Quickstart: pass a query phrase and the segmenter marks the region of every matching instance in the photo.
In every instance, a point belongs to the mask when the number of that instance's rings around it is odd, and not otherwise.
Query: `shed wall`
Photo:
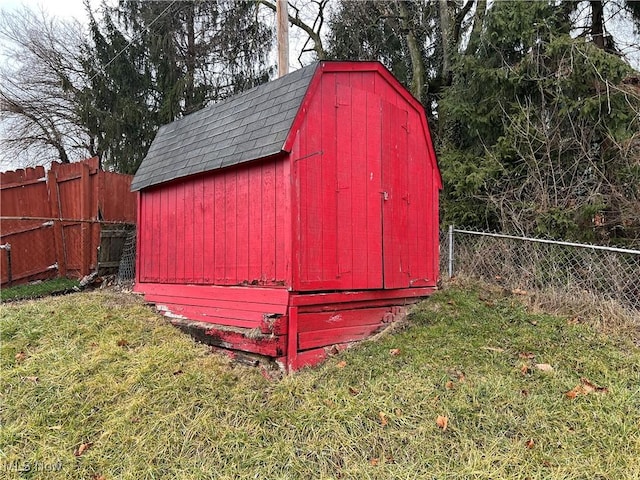
[[[140,193],[139,247],[138,282],[222,285],[286,285],[290,276],[290,241],[289,162],[282,158],[262,160],[166,184],[156,188],[144,190]]]
[[[401,288],[435,285],[437,277],[438,241],[438,194],[437,171],[426,139],[424,113],[414,108],[398,90],[376,71],[356,71],[352,72],[324,72],[308,104],[294,142],[291,155],[294,174],[294,289],[304,291],[316,290]]]

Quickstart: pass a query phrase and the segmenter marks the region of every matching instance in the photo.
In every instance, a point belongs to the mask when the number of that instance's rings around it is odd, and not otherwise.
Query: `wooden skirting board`
[[[146,293],[144,298],[170,319],[171,323],[205,344],[231,352],[237,351],[260,355],[278,363],[288,372],[320,363],[332,352],[354,342],[368,338],[399,319],[406,317],[408,307],[436,290],[431,287],[405,289],[302,294],[279,288],[258,288],[141,284],[135,290]]]

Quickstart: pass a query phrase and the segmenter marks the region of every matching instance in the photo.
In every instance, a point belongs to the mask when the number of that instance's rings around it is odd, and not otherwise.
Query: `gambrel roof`
[[[161,127],[158,131],[134,178],[131,189],[135,191],[176,179],[241,163],[280,153],[318,65],[314,63],[275,80],[224,100]]]

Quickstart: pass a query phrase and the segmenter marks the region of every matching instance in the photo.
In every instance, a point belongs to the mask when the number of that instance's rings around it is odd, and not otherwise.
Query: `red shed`
[[[160,128],[132,183],[132,190],[139,190],[136,290],[165,313],[212,345],[270,356],[293,369],[322,360],[326,347],[365,338],[391,320],[404,306],[434,292],[438,275],[438,197],[441,182],[423,106],[378,62],[320,62],[206,108]]]

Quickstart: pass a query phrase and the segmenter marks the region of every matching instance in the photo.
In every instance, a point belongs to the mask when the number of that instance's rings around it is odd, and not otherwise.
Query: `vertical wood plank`
[[[193,283],[203,283],[204,279],[204,227],[205,223],[204,212],[204,178],[201,176],[193,180],[194,192],[194,200],[192,213],[193,217]]]
[[[364,211],[366,216],[368,263],[367,261],[368,281],[367,288],[383,288],[383,248],[382,229],[383,221],[382,217],[383,199],[381,152],[382,152],[382,125],[379,96],[369,90],[366,101],[366,177],[366,207]],[[373,84],[375,76],[370,74],[369,84]]]
[[[240,168],[237,174],[237,276],[237,283],[249,282],[249,215],[248,194],[249,182],[248,175],[249,173],[247,168]]]
[[[177,209],[176,236],[175,250],[176,262],[176,281],[180,283],[184,283],[186,279],[185,266],[186,259],[185,244],[186,239],[185,230],[187,219],[186,209],[187,201],[185,197],[185,185],[183,182],[176,184]]]
[[[260,282],[262,278],[262,169],[260,164],[253,164],[248,169],[248,214],[249,218],[248,233],[249,262],[248,269],[248,278],[250,282]]]
[[[273,282],[275,279],[275,232],[276,228],[275,203],[275,166],[272,160],[267,162],[263,162],[262,167],[263,182],[262,187],[262,219],[263,223],[262,228],[262,277],[265,282]]]
[[[152,219],[152,228],[151,233],[152,237],[151,258],[150,270],[153,281],[160,281],[159,266],[159,259],[161,244],[161,222],[160,213],[161,209],[160,204],[160,198],[161,190],[157,189],[151,193],[152,205],[151,204]]]
[[[423,281],[428,278],[432,280],[428,266],[431,253],[429,248],[427,231],[429,227],[429,217],[431,213],[428,184],[427,159],[427,147],[425,143],[419,116],[416,112],[411,110],[409,120],[409,162],[408,169],[409,191],[409,244],[412,269],[411,274],[411,280],[418,280]]]
[[[193,181],[184,181],[184,198],[185,202],[184,211],[185,222],[184,229],[184,241],[183,246],[184,252],[184,265],[185,273],[184,277],[185,281],[190,283],[194,281],[194,249],[195,239],[194,235],[195,205],[194,185]]]
[[[149,265],[150,247],[148,239],[151,226],[150,220],[148,216],[148,210],[149,196],[148,192],[138,192],[140,209],[139,209],[137,237],[138,247],[136,251],[138,269],[140,281],[145,282],[150,281],[149,270],[148,271]]]
[[[177,218],[178,214],[177,209],[177,188],[175,184],[166,185],[167,207],[165,229],[165,242],[167,245],[167,275],[166,279],[171,283],[175,282],[177,277],[176,270],[176,255],[178,247],[177,236]]]
[[[161,230],[157,231],[162,233],[160,244],[160,250],[158,256],[159,272],[159,276],[162,281],[166,281],[169,275],[168,266],[169,258],[171,249],[175,248],[175,244],[170,244],[166,234],[168,230],[170,221],[170,212],[168,199],[169,195],[169,189],[163,189],[158,190],[160,213],[160,226]]]
[[[214,243],[215,227],[215,211],[214,207],[215,197],[215,183],[212,175],[208,175],[204,180],[203,201],[204,235],[203,242],[203,282],[207,284],[213,283],[215,278],[214,271],[214,255],[215,247]]]
[[[343,83],[338,84],[337,91],[337,100],[336,119],[337,123],[336,136],[337,184],[337,227],[335,232],[338,258],[338,274],[341,288],[349,289],[353,288],[353,260],[354,254],[352,184],[352,144],[353,140],[352,129],[352,108],[351,89],[343,78],[348,78],[346,73],[342,73],[339,77]]]
[[[214,259],[215,263],[214,268],[216,284],[224,284],[225,272],[225,266],[226,234],[225,229],[226,217],[225,190],[224,175],[220,174],[216,174],[214,178],[215,192],[215,219],[214,217],[215,228],[214,243],[215,241]]]
[[[58,274],[63,277],[66,276],[67,270],[66,249],[64,243],[64,239],[62,223],[58,220],[54,220],[53,225],[53,230],[56,262],[58,265]],[[59,191],[57,181],[56,171],[53,169],[48,172],[48,195],[50,203],[50,208],[51,216],[55,219],[61,219],[61,213],[59,207]]]
[[[237,219],[237,170],[233,169],[225,173],[225,206],[226,212],[225,239],[225,284],[237,284]]]
[[[288,258],[291,264],[289,269],[292,289],[299,289],[301,286],[302,268],[302,257],[301,252],[303,244],[302,241],[302,226],[300,198],[300,181],[299,164],[298,160],[301,154],[301,132],[297,131],[288,160],[290,172],[290,193],[289,197],[290,215],[290,253]]]
[[[324,74],[321,80],[320,94],[313,106],[309,116],[309,122],[315,121],[319,112],[321,121],[316,130],[310,128],[309,133],[313,142],[308,145],[309,154],[322,151],[322,157],[315,156],[308,159],[318,166],[308,180],[319,186],[321,193],[319,198],[314,199],[314,209],[310,213],[321,225],[320,236],[312,230],[311,244],[312,250],[310,254],[320,265],[314,265],[314,276],[310,279],[323,282],[318,286],[326,285],[324,288],[337,288],[339,280],[338,253],[342,246],[338,246],[337,226],[338,192],[337,167],[338,163],[337,142],[337,131],[342,127],[338,124],[337,115],[337,86],[338,74]]]
[[[81,163],[80,196],[80,218],[83,220],[91,220],[91,207],[93,199],[93,194],[90,183],[90,166],[86,163]],[[91,224],[87,222],[82,222],[80,226],[81,238],[81,251],[80,274],[84,276],[88,275],[90,270],[91,256]]]
[[[370,125],[367,115],[367,91],[354,87],[352,91],[352,132],[351,162],[352,176],[351,181],[352,219],[351,226],[353,242],[352,263],[352,283],[351,288],[358,289],[368,289],[370,282],[368,264],[374,262],[376,253],[367,250],[369,236],[367,208],[368,204],[367,191],[367,185],[370,181],[367,169],[367,129]],[[351,73],[357,81],[356,85],[362,86],[362,72]]]
[[[296,230],[295,234],[298,241],[298,246],[294,252],[294,260],[300,283],[294,283],[294,288],[297,289],[301,288],[302,284],[308,282],[310,277],[310,264],[311,248],[309,242],[309,210],[308,191],[307,187],[308,183],[308,167],[309,163],[304,158],[307,152],[306,145],[306,121],[304,121],[296,140],[299,145],[299,149],[294,154],[294,181],[295,201],[297,213],[295,218],[296,226]]]
[[[275,160],[275,187],[275,237],[275,256],[274,260],[275,266],[275,278],[276,282],[284,282],[286,278],[285,274],[286,260],[285,237],[288,233],[286,229],[286,216],[285,206],[287,198],[287,189],[285,188],[284,159]]]
[[[282,237],[283,247],[283,251],[281,261],[283,265],[284,269],[282,273],[282,280],[284,280],[286,286],[292,286],[292,245],[294,234],[292,227],[292,210],[293,194],[291,184],[292,178],[290,157],[286,157],[281,160],[282,166],[282,173],[283,191],[280,197],[282,216],[282,223],[279,232]]]

